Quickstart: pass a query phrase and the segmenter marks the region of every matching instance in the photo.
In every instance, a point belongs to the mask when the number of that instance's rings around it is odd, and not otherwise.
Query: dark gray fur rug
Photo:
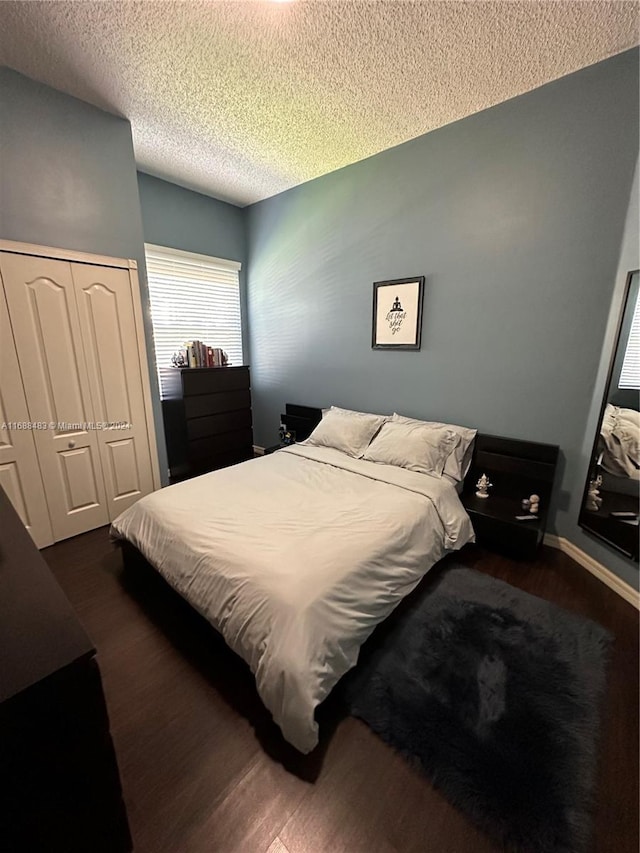
[[[492,578],[463,567],[453,566],[417,593],[380,643],[374,636],[364,648],[359,665],[346,679],[345,690],[350,712],[365,721],[383,739],[417,764],[448,800],[508,850],[532,853],[574,853],[587,849],[590,832],[590,805],[596,767],[600,702],[605,684],[606,658],[611,637],[602,627]]]

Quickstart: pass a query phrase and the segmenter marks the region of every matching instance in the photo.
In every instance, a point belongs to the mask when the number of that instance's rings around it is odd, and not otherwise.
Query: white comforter
[[[168,582],[221,632],[229,646],[250,664],[262,699],[289,742],[305,754],[313,749],[319,738],[313,710],[356,662],[361,644],[447,550],[459,548],[473,539],[473,529],[453,486],[447,481],[394,467],[354,459],[332,448],[295,446],[268,456],[208,474],[147,495],[113,521],[112,533],[133,543]]]
[[[601,428],[601,437],[603,445],[601,464],[605,471],[618,476],[630,478],[636,480],[640,480],[640,413],[634,410],[607,404],[603,417]]]

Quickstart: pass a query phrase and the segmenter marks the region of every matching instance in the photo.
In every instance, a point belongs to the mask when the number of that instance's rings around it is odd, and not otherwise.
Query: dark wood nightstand
[[[557,446],[484,435],[477,435],[472,464],[466,478],[461,500],[471,519],[478,543],[487,547],[521,559],[533,559],[544,535],[559,450]],[[516,516],[529,514],[521,505],[522,499],[536,493],[540,498],[540,507],[535,520],[517,521]],[[484,472],[493,484],[489,499],[476,498],[476,483]]]
[[[297,441],[302,441],[309,437],[310,434],[320,421],[322,417],[322,410],[318,408],[286,403],[285,408],[285,412],[280,415],[281,424],[294,436]],[[264,455],[268,455],[280,449],[289,445],[279,443],[265,448]]]

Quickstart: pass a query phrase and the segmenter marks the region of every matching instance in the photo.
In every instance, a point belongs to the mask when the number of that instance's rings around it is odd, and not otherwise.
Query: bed
[[[111,534],[132,544],[163,578],[221,633],[229,646],[251,666],[260,696],[287,740],[305,754],[318,743],[318,726],[313,713],[345,672],[355,665],[362,643],[444,554],[473,540],[473,528],[450,479],[352,455],[334,447],[301,443],[262,457],[180,483],[142,498],[114,521]]]

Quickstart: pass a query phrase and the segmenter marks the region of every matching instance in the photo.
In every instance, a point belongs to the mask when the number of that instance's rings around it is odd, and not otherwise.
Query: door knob
[[[76,444],[74,440],[68,442],[68,448],[74,448]]]

